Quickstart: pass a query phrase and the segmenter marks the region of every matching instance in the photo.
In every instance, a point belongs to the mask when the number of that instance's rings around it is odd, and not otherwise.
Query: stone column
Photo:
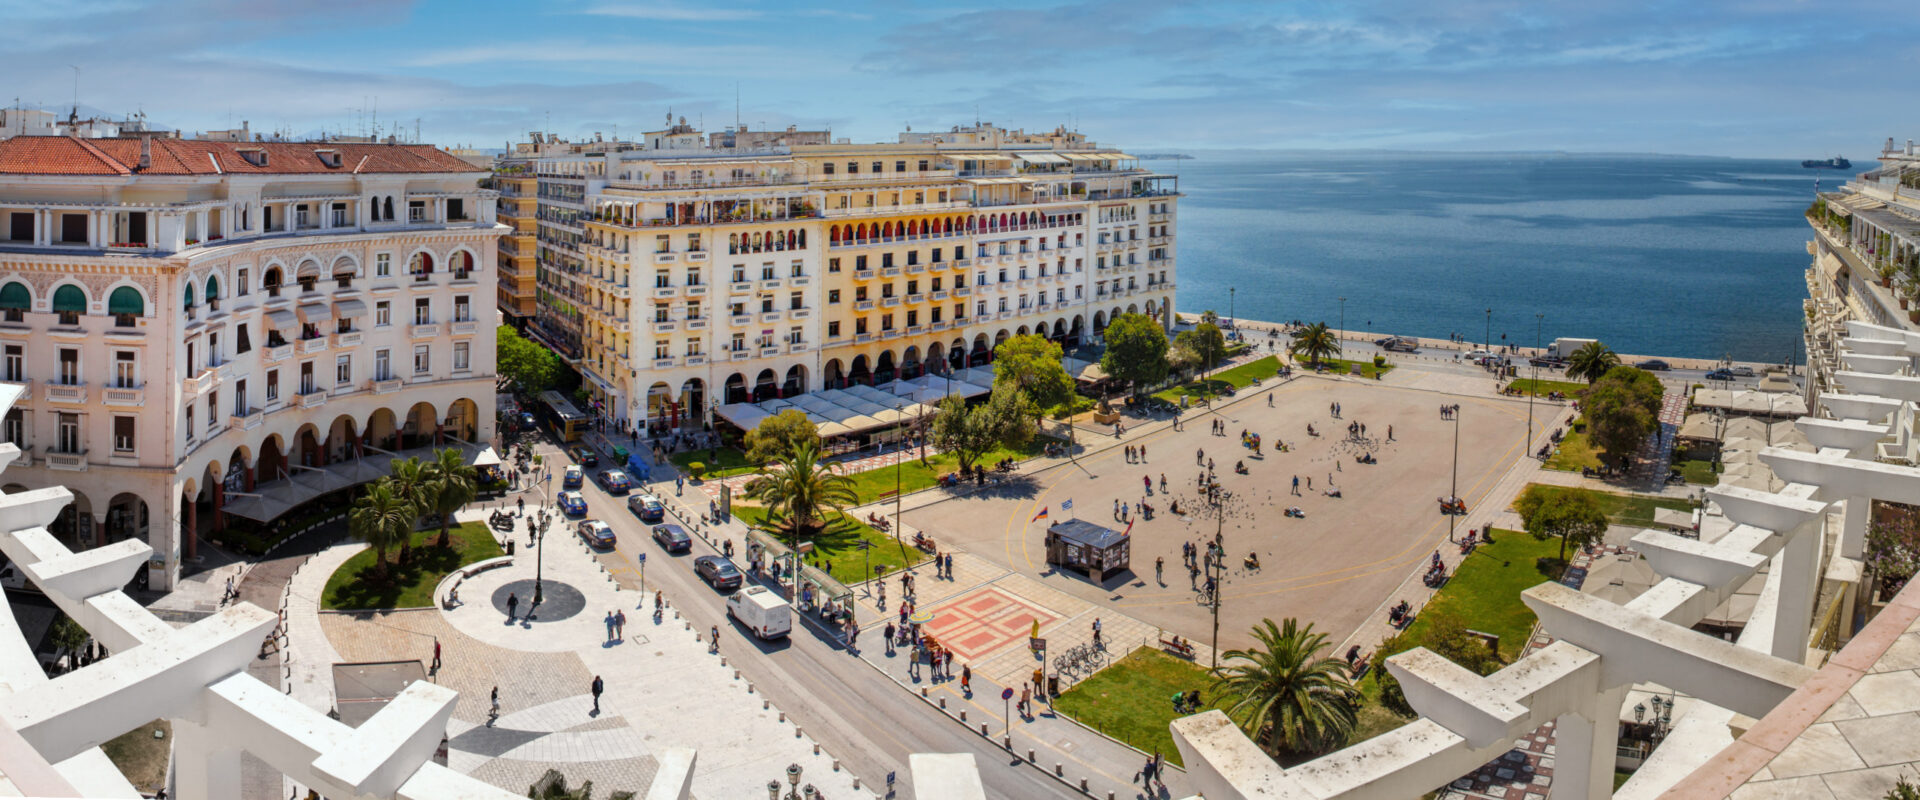
[[[244,467],[244,486],[246,491],[251,492],[255,491],[256,473],[257,465],[248,465]]]
[[[1780,575],[1779,599],[1769,652],[1776,657],[1795,663],[1804,663],[1820,577],[1821,518],[1817,517],[1787,533],[1787,542],[1774,559],[1772,569]]]
[[[1552,788],[1556,800],[1600,800],[1611,797],[1619,730],[1619,714],[1628,686],[1603,690],[1595,695],[1580,712],[1558,716],[1555,732],[1555,772]]]
[[[197,503],[195,498],[183,495],[185,529],[183,533],[184,537],[183,558],[192,559],[197,556]]]
[[[203,726],[177,719],[174,723],[174,796],[198,798],[209,800],[241,800],[241,749],[225,747]]]
[[[213,527],[216,532],[224,530],[224,514],[222,510],[224,503],[224,484],[216,481],[211,488],[211,493],[213,509]]]

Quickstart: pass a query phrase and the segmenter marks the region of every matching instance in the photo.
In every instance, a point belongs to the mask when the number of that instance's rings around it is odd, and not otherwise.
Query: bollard
[[[1012,753],[1011,740],[1011,735],[1003,736],[1003,749],[1004,749]]]
[[[817,743],[815,743],[812,748],[814,756],[820,755],[820,745]]]
[[[945,697],[939,698],[939,707],[944,710],[947,706],[947,701]]]
[[[738,680],[740,677],[740,673],[738,669],[733,670],[733,679]],[[723,660],[723,667],[724,665],[724,658]]]
[[[1107,800],[1115,800],[1115,793],[1113,790],[1109,790],[1107,794]]]
[[[796,728],[795,735],[796,739],[803,737],[803,729],[797,726]]]
[[[967,721],[967,711],[963,708],[959,713],[959,717],[960,721],[965,722]]]
[[[747,690],[750,694],[755,692],[755,687],[753,683],[749,682],[747,685]]]
[[[980,727],[981,735],[985,736],[989,735],[988,724],[983,722]]]
[[[770,700],[763,699],[763,710],[770,710]]]
[[[779,715],[778,721],[782,723],[786,722],[786,716],[783,710]]]
[[[841,770],[841,765],[839,759],[833,759],[832,763],[832,767],[833,771],[837,772]],[[856,786],[857,789],[857,783]]]
[[[727,666],[727,661],[726,657],[721,657],[721,666]]]
[[[1079,782],[1079,790],[1083,793],[1087,793],[1088,789],[1088,778],[1082,777]]]
[[[1029,748],[1026,759],[1029,763],[1033,763],[1035,759],[1035,751],[1033,748]]]
[[[923,699],[927,698],[929,695],[928,690],[925,686],[920,688],[920,693]]]
[[[852,788],[856,790],[860,789],[860,785],[861,786],[859,777],[855,776],[852,781]]]
[[[1057,778],[1063,777],[1063,765],[1057,761],[1055,765],[1054,773]]]

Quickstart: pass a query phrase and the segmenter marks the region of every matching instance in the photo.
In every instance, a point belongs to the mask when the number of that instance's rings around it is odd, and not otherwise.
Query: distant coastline
[[[1140,160],[1191,160],[1195,158],[1194,156],[1182,153],[1142,153],[1135,156]]]

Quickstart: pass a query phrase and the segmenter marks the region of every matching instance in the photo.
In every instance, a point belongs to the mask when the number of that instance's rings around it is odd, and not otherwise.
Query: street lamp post
[[[1454,436],[1452,462],[1452,475],[1450,487],[1450,498],[1456,505],[1460,503],[1457,492],[1459,433],[1460,411],[1457,407],[1453,412],[1452,417],[1454,424]],[[1458,515],[1452,508],[1448,508],[1449,526],[1448,542],[1454,542]]]
[[[542,513],[534,527],[536,546],[536,581],[535,592],[532,604],[535,608],[540,605],[543,599],[543,573],[544,537],[550,524],[551,519]]]
[[[1541,332],[1544,317],[1544,313],[1536,313],[1536,351],[1530,362],[1532,366],[1533,384],[1528,394],[1528,414],[1527,437],[1524,445],[1531,450],[1534,398],[1540,387],[1538,379],[1538,363],[1542,355],[1540,348]]]
[[[1235,304],[1235,294],[1237,290],[1235,287],[1230,287],[1229,292],[1230,296],[1230,300],[1228,320],[1230,327],[1237,327],[1234,314]]]
[[[1340,306],[1339,314],[1340,326],[1340,330],[1336,332],[1336,340],[1344,339],[1344,305],[1347,298],[1341,295],[1338,299]]]
[[[1490,337],[1490,322],[1492,309],[1490,307],[1486,309],[1486,330],[1483,342],[1483,349],[1491,352]]]

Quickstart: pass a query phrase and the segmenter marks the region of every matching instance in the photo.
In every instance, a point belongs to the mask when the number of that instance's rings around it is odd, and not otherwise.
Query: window
[[[882,269],[894,266],[893,253],[883,253],[881,256],[881,265]]]
[[[868,265],[867,256],[863,255],[859,255],[855,257],[855,268],[856,272],[868,270]]]
[[[184,424],[187,440],[192,442],[195,438],[195,407],[189,403],[185,408]]]
[[[208,335],[208,366],[212,367],[223,363],[223,350],[221,349],[218,332],[210,332]]]
[[[247,324],[241,323],[236,328],[236,354],[244,354],[250,352],[252,348]]]
[[[835,174],[835,165],[831,162],[827,162],[823,164],[823,174],[827,175],[831,175]]]
[[[774,301],[772,296],[762,298],[760,311],[765,313],[774,311]]]
[[[770,262],[763,264],[762,271],[762,280],[775,280],[776,278],[774,265]]]
[[[455,308],[454,313],[454,322],[463,322],[472,321],[469,300],[469,296],[465,295],[456,295],[454,299]]]
[[[391,324],[391,301],[377,301],[375,307],[375,323],[376,327],[385,327]]]
[[[840,322],[837,320],[832,320],[828,322],[827,331],[828,338],[837,338],[840,334]]]
[[[123,351],[115,352],[115,388],[129,389],[138,387],[137,354],[133,351]]]
[[[426,345],[416,345],[414,349],[414,372],[417,374],[423,374],[429,372],[431,359],[430,354],[430,346]]]
[[[671,358],[670,340],[666,339],[655,339],[654,359],[666,359]]]
[[[380,253],[375,255],[375,277],[391,277],[391,265],[392,259],[390,253]]]
[[[669,270],[656,270],[656,288],[669,288],[671,285]]]
[[[914,296],[920,294],[918,280],[908,280],[906,294],[909,296]]]
[[[866,301],[868,298],[868,286],[862,285],[856,286],[855,293],[855,302]]]
[[[924,172],[929,170],[929,161],[925,159],[918,160],[918,171]]]
[[[78,454],[82,452],[80,437],[79,415],[72,413],[61,413],[57,415],[58,427],[57,452],[65,454]]]
[[[454,342],[453,357],[453,367],[455,371],[465,371],[470,369],[470,343],[465,341]]]
[[[113,422],[113,442],[114,450],[118,453],[130,453],[134,451],[135,433],[135,418],[131,416],[115,416]]]
[[[23,346],[10,344],[5,346],[4,367],[4,380],[14,382],[24,382],[24,365]]]
[[[871,172],[877,175],[883,172],[884,163],[880,161],[873,161],[871,164]]]
[[[859,166],[857,162],[847,162],[847,173],[850,175],[859,173]]]
[[[279,399],[279,371],[276,369],[267,371],[265,394],[266,400],[269,404]]]
[[[208,392],[207,403],[207,426],[210,431],[220,428],[218,422],[219,418],[218,411],[219,399],[218,390]]]
[[[430,300],[426,298],[416,298],[414,308],[413,324],[418,325],[424,325],[429,323],[431,319],[430,310]]]
[[[341,354],[336,357],[336,372],[335,387],[351,385],[352,379],[351,354]]]
[[[13,408],[6,413],[3,424],[0,424],[0,436],[3,436],[5,441],[23,449],[27,447],[24,437],[25,426],[23,409]]]
[[[795,278],[804,277],[804,269],[802,261],[796,260],[790,264],[790,276]]]
[[[234,416],[245,416],[251,411],[248,399],[247,384],[246,380],[237,380],[234,398]]]
[[[803,308],[803,292],[796,291],[791,293],[790,298],[790,310],[798,310]]]
[[[855,335],[863,335],[868,333],[868,318],[864,317],[856,318]]]
[[[841,301],[841,290],[837,289],[828,290],[828,304],[839,304]]]
[[[390,350],[382,348],[375,352],[374,380],[379,381],[391,380]]]
[[[60,348],[58,358],[58,383],[65,385],[75,385],[80,382],[79,371],[79,351],[74,348]]]
[[[734,333],[732,335],[729,349],[733,351],[741,351],[745,349],[745,339],[743,333]]]
[[[299,393],[302,394],[310,394],[314,392],[314,375],[313,362],[309,361],[301,363]]]
[[[918,324],[917,310],[908,310],[906,313],[906,325],[909,327],[917,326]]]
[[[837,273],[841,272],[841,259],[837,257],[829,258],[829,273]]]
[[[243,268],[237,270],[236,275],[236,296],[247,296],[250,292],[249,269]]]
[[[882,315],[881,320],[881,331],[888,331],[893,330],[894,326],[893,321],[894,317],[891,313]]]

